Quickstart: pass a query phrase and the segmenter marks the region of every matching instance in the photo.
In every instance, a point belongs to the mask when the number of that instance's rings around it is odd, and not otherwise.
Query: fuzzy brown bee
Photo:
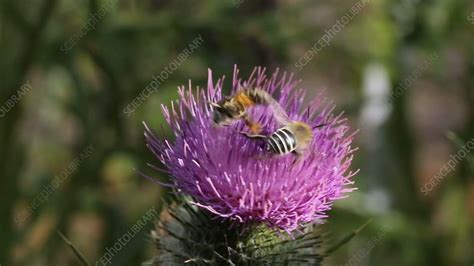
[[[247,112],[249,108],[258,105],[278,105],[278,104],[269,93],[259,88],[254,88],[250,89],[239,90],[235,95],[226,97],[217,103],[210,103],[213,107],[213,116],[212,118],[214,123],[219,126],[227,126],[238,120],[244,120],[246,124],[254,134],[261,132],[261,125],[251,120],[248,116]]]

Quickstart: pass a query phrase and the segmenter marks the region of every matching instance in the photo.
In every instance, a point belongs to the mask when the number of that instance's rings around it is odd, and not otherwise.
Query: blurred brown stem
[[[76,248],[72,242],[68,239],[58,230],[57,229],[57,233],[68,246],[72,249],[75,254],[84,265],[88,266],[90,265],[89,263],[82,253]]]

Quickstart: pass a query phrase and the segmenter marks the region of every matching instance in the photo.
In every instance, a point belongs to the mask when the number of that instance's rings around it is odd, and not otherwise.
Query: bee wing
[[[277,101],[273,99],[269,104],[269,105],[272,110],[274,116],[278,123],[282,125],[287,125],[292,122],[288,116],[286,112]]]
[[[286,112],[281,106],[273,97],[273,96],[263,89],[259,87],[258,87],[251,89],[246,89],[249,91],[254,93],[253,98],[255,99],[259,99],[256,101],[260,102],[263,101],[263,103],[259,103],[269,106],[271,108],[273,115],[279,124],[284,125],[291,123],[291,121],[288,116]]]

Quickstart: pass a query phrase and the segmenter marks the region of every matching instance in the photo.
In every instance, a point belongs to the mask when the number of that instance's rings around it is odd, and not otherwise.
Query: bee
[[[252,88],[250,89],[245,89],[238,91],[235,95],[226,97],[222,100],[216,103],[210,103],[213,108],[212,118],[214,123],[219,126],[228,126],[232,123],[238,120],[243,120],[253,133],[261,133],[261,125],[255,122],[250,119],[247,112],[249,108],[258,105],[274,106],[278,104],[269,93],[259,88]]]
[[[271,153],[281,155],[292,153],[298,155],[302,155],[307,149],[313,138],[313,130],[324,125],[324,124],[313,127],[303,122],[297,121],[292,121],[287,115],[285,111],[277,101],[267,92],[259,88],[239,90],[235,95],[226,97],[217,103],[210,103],[214,107],[213,114],[213,122],[219,126],[227,126],[238,120],[243,120],[253,134],[239,132],[247,137],[264,139],[266,141],[265,150]],[[269,136],[259,135],[263,128],[260,124],[255,122],[250,119],[247,112],[249,108],[256,105],[262,105],[270,107],[276,120],[282,127],[278,129]]]
[[[324,126],[325,124],[318,125],[312,128],[311,126],[303,122],[297,121],[291,121],[286,125],[278,129],[273,133],[269,136],[254,134],[253,135],[245,132],[239,132],[249,138],[257,138],[264,139],[266,143],[265,146],[265,150],[270,153],[281,155],[292,153],[300,156],[306,151],[312,140],[314,135],[313,130],[320,127]]]

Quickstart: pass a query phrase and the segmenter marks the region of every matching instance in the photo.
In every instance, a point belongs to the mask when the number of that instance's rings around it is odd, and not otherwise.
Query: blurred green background
[[[215,77],[227,75],[227,86],[235,63],[245,78],[256,65],[265,66],[271,71],[278,67],[295,73],[309,93],[308,100],[322,90],[348,117],[354,129],[360,129],[355,141],[359,148],[352,168],[361,170],[355,179],[358,190],[337,203],[323,229],[337,239],[373,217],[373,222],[355,238],[325,262],[330,265],[474,265],[474,161],[471,149],[425,193],[421,190],[474,135],[474,2],[466,0],[372,0],[362,5],[356,1],[265,0],[261,1],[237,0],[214,1],[122,0],[84,1],[62,0],[2,0],[0,28],[0,198],[0,265],[80,265],[79,261],[54,231],[61,230],[93,264],[152,207],[160,209],[160,201],[168,193],[166,189],[138,175],[134,168],[166,180],[146,165],[157,161],[145,147],[142,120],[157,129],[164,124],[160,104],[169,102],[177,97],[176,88],[192,79],[194,85],[206,86],[208,68],[213,69]],[[152,226],[149,222],[113,259],[112,265],[138,265],[156,254],[147,236]],[[125,108],[198,36],[204,41],[163,83],[127,116]],[[317,54],[307,51],[358,3],[361,8]],[[64,177],[55,189],[47,190],[57,176]]]

